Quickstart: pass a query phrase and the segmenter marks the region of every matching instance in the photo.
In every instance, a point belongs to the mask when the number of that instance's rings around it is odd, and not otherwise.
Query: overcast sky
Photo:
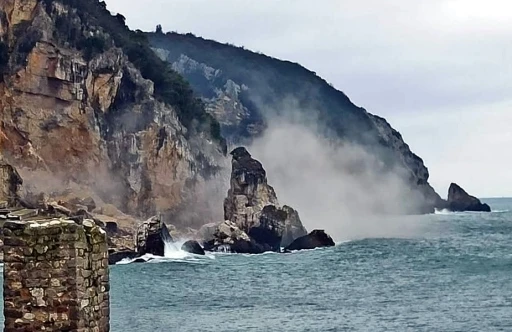
[[[125,16],[130,27],[135,29],[152,30],[161,23],[165,31],[192,32],[197,35],[223,42],[228,42],[279,58],[297,62],[317,73],[349,96],[353,102],[372,113],[386,117],[395,128],[401,132],[411,149],[423,158],[431,174],[431,183],[441,195],[445,197],[450,182],[457,182],[472,194],[482,197],[512,196],[512,25],[512,2],[505,0],[316,0],[147,0],[106,0],[108,8]]]

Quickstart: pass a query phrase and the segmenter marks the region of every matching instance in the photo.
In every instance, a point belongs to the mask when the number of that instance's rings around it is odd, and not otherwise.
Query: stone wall
[[[37,222],[6,221],[4,228],[4,301],[5,331],[59,331],[80,332],[91,331],[100,332],[109,331],[109,283],[107,241],[105,232],[89,220],[85,220],[81,226],[70,220],[56,219]]]

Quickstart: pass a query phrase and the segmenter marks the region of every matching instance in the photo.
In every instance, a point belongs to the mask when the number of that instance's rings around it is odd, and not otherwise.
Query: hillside
[[[106,9],[105,3],[92,0],[8,0],[0,2],[0,146],[2,159],[16,166],[25,180],[25,195],[36,195],[42,191],[50,193],[55,199],[72,196],[92,196],[101,210],[102,205],[113,205],[121,211],[140,217],[147,217],[159,213],[166,213],[170,218],[193,204],[198,211],[202,208],[195,193],[203,187],[208,178],[215,176],[225,159],[226,147],[216,120],[206,112],[203,103],[194,94],[188,82],[155,55],[143,34],[129,30],[122,15],[112,15]]]
[[[159,32],[146,34],[153,48],[158,55],[172,64],[173,68],[187,78],[195,90],[201,94],[209,112],[221,123],[222,133],[230,144],[250,143],[253,138],[263,135],[270,121],[278,117],[294,121],[313,122],[322,128],[325,136],[334,136],[342,142],[351,142],[359,145],[382,161],[388,170],[397,166],[405,169],[405,176],[412,190],[421,194],[424,198],[424,205],[415,212],[430,212],[442,202],[428,182],[429,174],[421,158],[412,152],[399,133],[383,118],[370,114],[363,108],[354,105],[344,93],[337,90],[313,72],[297,64],[287,61],[283,61],[239,47],[204,39],[190,34],[165,33]]]

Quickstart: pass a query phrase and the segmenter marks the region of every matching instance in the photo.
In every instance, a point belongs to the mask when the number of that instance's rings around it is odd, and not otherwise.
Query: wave
[[[447,209],[443,209],[439,210],[440,209],[435,209],[435,210],[434,214],[439,215],[444,215],[455,214],[459,212],[454,212]]]
[[[474,214],[485,214],[489,212],[473,211],[467,211],[459,212],[461,211],[456,212],[445,209],[440,210],[436,209],[435,210],[434,214],[437,215],[447,215]],[[510,210],[491,210],[490,214],[491,213],[507,213],[512,211]]]
[[[134,263],[157,263],[180,262],[184,262],[200,264],[204,263],[208,260],[215,259],[215,256],[211,253],[206,253],[206,255],[198,255],[194,254],[181,250],[182,245],[188,240],[186,239],[181,239],[175,242],[165,242],[164,252],[164,256],[159,256],[148,254],[132,259],[123,259],[115,265],[124,265]]]

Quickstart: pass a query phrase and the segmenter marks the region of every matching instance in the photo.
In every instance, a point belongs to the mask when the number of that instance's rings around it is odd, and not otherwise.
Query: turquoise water
[[[496,211],[490,214],[472,213],[430,215],[423,217],[422,222],[427,225],[423,234],[410,238],[364,239],[341,243],[333,248],[287,254],[268,254],[256,256],[236,255],[217,255],[205,258],[177,257],[160,263],[132,264],[112,267],[112,331],[119,331],[512,331],[512,211],[512,199],[487,200]]]
[[[411,218],[411,223],[421,222],[423,226],[420,234],[407,238],[386,238],[364,239],[343,242],[332,248],[286,254],[242,255],[213,255],[201,258],[175,252],[172,257],[155,263],[118,265],[111,268],[111,330],[116,332],[173,331],[392,331],[512,331],[512,199],[495,199],[486,201],[497,211],[490,214],[474,213],[440,214]]]

